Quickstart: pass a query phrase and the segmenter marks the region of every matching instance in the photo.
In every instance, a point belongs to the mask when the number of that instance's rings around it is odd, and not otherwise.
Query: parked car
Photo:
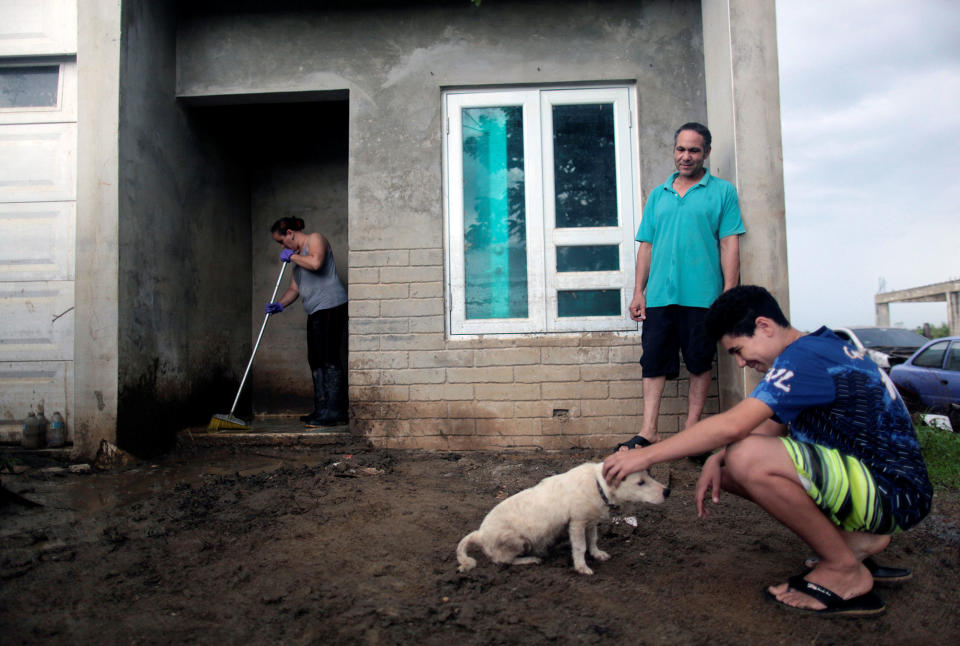
[[[929,341],[904,363],[894,366],[890,372],[890,376],[908,407],[912,411],[929,411],[948,415],[953,423],[960,411],[960,336],[952,336]]]
[[[922,346],[928,342],[927,338],[915,332],[901,328],[887,327],[860,327],[848,328],[841,327],[832,329],[841,338],[850,342],[859,350],[864,352],[869,357],[881,368],[888,371],[894,366],[904,362]]]

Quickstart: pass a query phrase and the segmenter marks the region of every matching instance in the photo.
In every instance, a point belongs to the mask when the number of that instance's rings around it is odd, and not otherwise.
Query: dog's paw
[[[584,563],[584,564],[580,565],[576,565],[574,569],[581,574],[589,575],[593,575],[594,573],[592,569]]]
[[[591,552],[592,557],[599,561],[606,561],[611,558],[610,554],[602,550],[597,549],[597,550]]]

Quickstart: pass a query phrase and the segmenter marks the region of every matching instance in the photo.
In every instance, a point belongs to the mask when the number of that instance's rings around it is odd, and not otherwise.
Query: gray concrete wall
[[[777,298],[787,317],[790,313],[780,117],[775,6],[765,0],[703,0],[704,40],[708,118],[714,140],[711,164],[737,186],[743,218],[747,232],[741,239],[741,283],[763,285]],[[731,357],[721,354],[719,361],[720,398],[722,407],[727,408],[738,402],[759,383],[760,375],[751,369],[739,368]]]
[[[356,228],[351,241],[364,249],[423,247],[421,232],[429,232],[437,249],[442,231],[435,226],[440,212],[441,88],[452,86],[565,83],[578,81],[637,80],[643,197],[672,171],[671,145],[674,128],[685,120],[706,119],[700,2],[595,2],[559,1],[490,3],[478,9],[468,2],[328,3],[327,10],[285,12],[277,8],[254,12],[230,11],[231,3],[205,13],[200,7],[182,16],[178,37],[178,91],[181,96],[243,96],[252,93],[349,89],[351,97],[350,186],[351,212],[381,226]],[[407,226],[400,233],[391,225],[400,215]],[[265,7],[282,7],[284,2],[264,3]],[[216,8],[220,3],[206,2],[200,5]]]
[[[468,2],[326,3],[323,10],[283,12],[276,3],[246,3],[242,12],[227,3],[209,2],[185,7],[178,30],[178,93],[185,98],[242,97],[250,94],[347,90],[350,98],[347,192],[351,302],[351,406],[355,427],[380,445],[461,448],[500,446],[606,446],[633,433],[640,423],[639,335],[633,334],[565,334],[465,340],[447,338],[444,330],[441,91],[452,86],[568,83],[586,81],[635,81],[637,89],[642,199],[672,171],[672,134],[678,123],[706,118],[700,2],[488,2],[478,9]],[[685,405],[685,382],[669,386],[660,430],[676,430]]]
[[[119,248],[117,444],[141,455],[168,447],[177,428],[192,423],[204,423],[212,413],[228,411],[250,344],[247,324],[251,268],[248,188],[245,175],[219,140],[175,99],[175,5],[144,0],[126,0],[123,4],[122,48],[120,72],[118,237]],[[113,255],[113,248],[100,251]]]

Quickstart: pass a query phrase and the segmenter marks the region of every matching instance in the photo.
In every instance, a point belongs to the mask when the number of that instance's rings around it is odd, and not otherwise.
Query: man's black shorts
[[[704,325],[707,309],[675,305],[660,307],[648,307],[642,327],[642,341],[643,353],[640,361],[643,371],[643,378],[664,377],[675,380],[679,374],[679,361],[678,352],[682,352],[684,362],[690,374],[700,374],[711,370],[717,345],[708,339]]]

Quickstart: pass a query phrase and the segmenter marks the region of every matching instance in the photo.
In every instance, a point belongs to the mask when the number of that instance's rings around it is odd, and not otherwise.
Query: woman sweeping
[[[284,247],[280,257],[283,262],[292,262],[294,266],[292,279],[288,288],[278,301],[265,305],[265,313],[280,313],[300,297],[308,317],[307,328],[307,348],[314,389],[314,412],[299,418],[309,426],[328,426],[347,422],[346,397],[346,375],[343,356],[347,336],[347,292],[338,275],[332,248],[323,234],[305,232],[303,218],[285,217],[276,221],[271,228],[272,238]]]

